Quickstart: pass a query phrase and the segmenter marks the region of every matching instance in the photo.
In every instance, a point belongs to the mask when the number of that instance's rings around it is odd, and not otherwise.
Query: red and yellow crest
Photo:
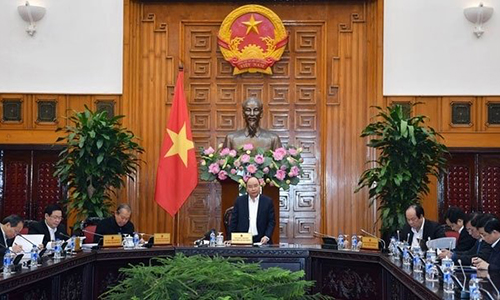
[[[267,74],[272,74],[271,66],[281,58],[288,40],[288,36],[284,26],[281,20],[274,12],[267,8],[259,5],[246,5],[233,10],[224,20],[220,28],[218,39],[218,43],[225,60],[229,62],[234,68],[233,75],[249,72],[252,73],[259,72]]]

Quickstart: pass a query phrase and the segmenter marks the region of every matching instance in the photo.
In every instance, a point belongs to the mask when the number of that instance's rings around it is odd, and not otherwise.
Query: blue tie
[[[480,254],[479,253],[481,246],[481,242],[479,242],[476,254]]]

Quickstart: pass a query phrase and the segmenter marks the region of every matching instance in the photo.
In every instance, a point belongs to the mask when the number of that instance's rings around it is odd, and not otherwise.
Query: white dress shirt
[[[53,229],[48,225],[46,221],[45,222],[45,223],[48,229],[50,236],[50,241],[54,241],[56,240],[55,233],[57,232],[57,228]]]
[[[411,248],[418,247],[416,246],[420,247],[419,240],[422,240],[423,236],[423,230],[425,222],[425,217],[422,222],[422,224],[419,230],[418,231],[416,230],[412,227],[411,229],[413,233],[413,238],[411,242]]]
[[[249,195],[248,198],[249,218],[249,228],[248,232],[250,233],[254,236],[258,235],[257,224],[257,216],[259,201],[259,194],[255,199],[252,199]]]
[[[491,246],[493,249],[495,247],[500,240],[500,239],[497,239]]]

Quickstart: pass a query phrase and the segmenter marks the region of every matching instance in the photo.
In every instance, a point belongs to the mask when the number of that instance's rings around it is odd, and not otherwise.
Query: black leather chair
[[[233,210],[233,206],[230,206],[224,213],[223,218],[223,222],[225,230],[225,231],[227,234],[227,239],[230,239],[230,231],[229,231],[231,219],[232,214]]]

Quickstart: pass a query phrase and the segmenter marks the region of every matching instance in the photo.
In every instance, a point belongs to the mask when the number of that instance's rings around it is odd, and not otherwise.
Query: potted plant
[[[65,140],[66,146],[59,154],[60,158],[56,165],[54,176],[58,176],[62,183],[67,185],[69,192],[69,196],[66,200],[68,214],[74,214],[76,218],[75,227],[79,228],[80,222],[89,217],[105,217],[110,215],[111,195],[124,184],[124,176],[130,176],[135,172],[140,160],[136,155],[144,152],[143,148],[134,141],[135,137],[133,133],[120,126],[120,121],[124,116],[108,117],[106,112],[92,112],[85,105],[85,110],[81,112],[76,112],[68,118],[71,124],[63,128],[58,128],[57,131],[64,131],[66,135],[57,139],[57,143]]]
[[[331,297],[320,295],[306,295],[306,291],[313,286],[314,282],[304,280],[304,271],[293,272],[276,267],[266,269],[262,269],[258,263],[245,263],[241,258],[223,258],[217,256],[213,258],[199,255],[189,257],[182,254],[178,254],[172,258],[154,258],[151,265],[147,266],[142,264],[120,269],[125,278],[101,296],[102,299],[116,300],[123,299],[217,299],[225,300],[238,299],[332,299]]]
[[[384,110],[378,106],[377,121],[370,124],[362,131],[361,137],[370,137],[368,146],[377,150],[378,158],[373,162],[374,166],[364,171],[360,178],[356,192],[365,187],[369,188],[370,203],[372,206],[374,201],[378,201],[380,214],[379,218],[382,222],[380,229],[383,237],[394,232],[405,224],[405,212],[408,207],[421,201],[421,197],[429,192],[429,176],[439,177],[439,173],[445,170],[446,160],[445,155],[448,151],[445,145],[439,142],[437,138],[442,136],[433,129],[424,124],[426,117],[421,115],[412,117],[405,113],[402,105],[395,105]]]

